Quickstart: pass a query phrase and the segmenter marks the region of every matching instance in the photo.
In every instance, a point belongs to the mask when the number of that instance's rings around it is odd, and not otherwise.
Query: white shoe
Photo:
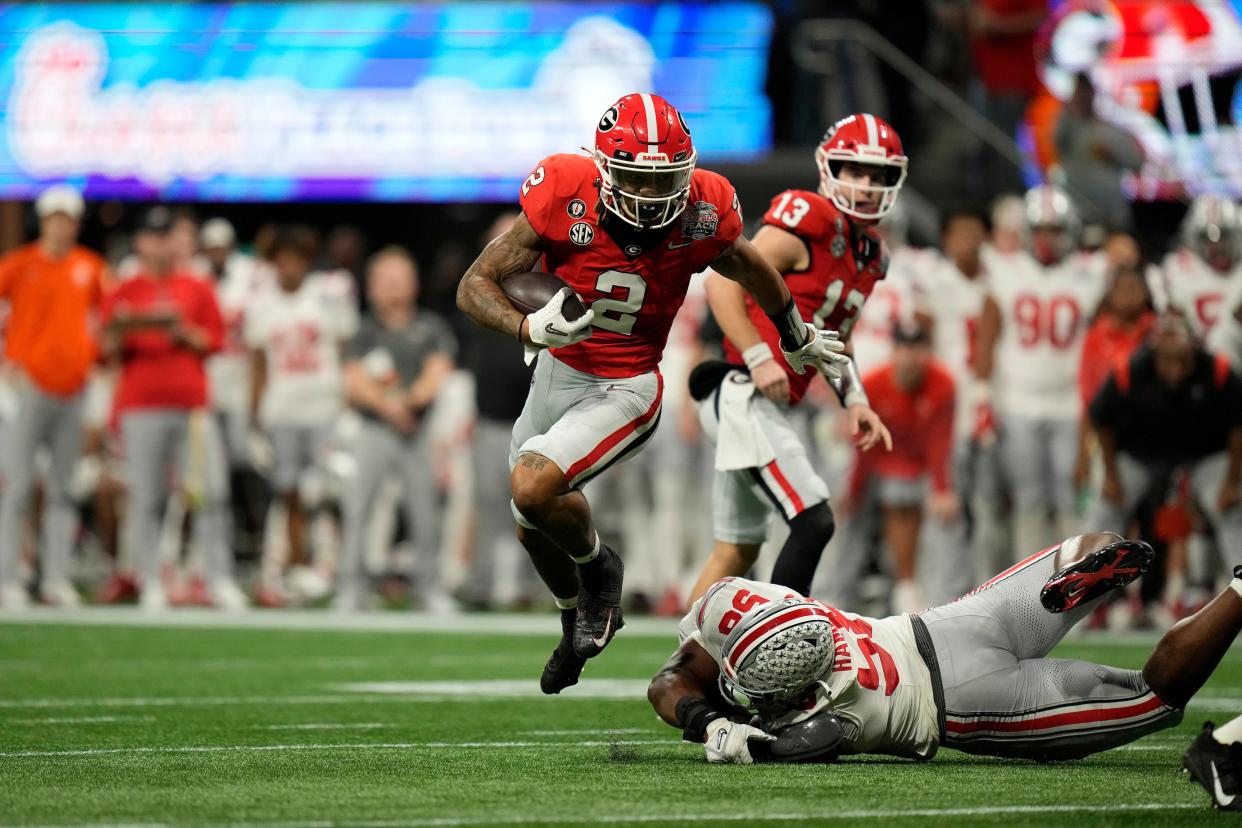
[[[40,598],[43,603],[53,606],[68,608],[75,608],[81,605],[81,599],[79,594],[72,584],[67,581],[62,580],[41,585]]]
[[[231,612],[239,611],[248,608],[250,603],[248,598],[245,594],[231,578],[216,580],[209,587],[209,596],[213,606],[218,609]]]
[[[424,594],[422,602],[424,612],[433,615],[441,616],[454,615],[460,612],[459,604],[448,594],[437,590]]]
[[[167,609],[169,605],[167,595],[163,585],[157,582],[153,582],[142,588],[139,601],[139,605],[143,611],[156,612]]]
[[[30,604],[30,600],[29,595],[25,588],[20,585],[14,584],[10,584],[0,588],[0,608],[7,610],[24,610],[28,608]]]
[[[898,614],[914,614],[927,608],[920,595],[917,585],[913,580],[907,581],[898,581],[893,585],[892,600],[894,612]]]

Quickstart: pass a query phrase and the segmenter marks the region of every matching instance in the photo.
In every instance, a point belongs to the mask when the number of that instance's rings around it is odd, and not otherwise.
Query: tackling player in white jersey
[[[344,271],[310,273],[316,242],[311,230],[294,226],[279,233],[270,252],[276,271],[276,284],[252,305],[246,320],[246,342],[252,350],[252,416],[270,438],[274,455],[272,486],[283,505],[288,526],[289,551],[295,561],[302,557],[304,530],[303,507],[313,511],[324,503],[300,503],[299,484],[307,471],[315,466],[345,405],[340,345],[357,330],[358,317],[352,277]],[[280,533],[269,522],[261,574],[261,603],[281,604],[279,580],[283,569]],[[327,569],[327,563],[316,559],[317,569]]]
[[[1166,256],[1163,263],[1161,277],[1153,286],[1153,301],[1158,312],[1173,310],[1187,317],[1200,340],[1206,340],[1221,319],[1231,312],[1226,306],[1228,296],[1242,285],[1242,211],[1236,203],[1220,195],[1202,195],[1194,201],[1183,223],[1181,246]]]
[[[1017,564],[955,602],[916,614],[873,619],[853,615],[777,586],[738,579],[718,581],[692,608],[679,625],[680,646],[649,685],[648,698],[659,716],[691,742],[703,742],[708,762],[749,764],[755,761],[831,761],[841,754],[876,753],[927,760],[943,745],[969,753],[1050,761],[1078,759],[1180,723],[1185,705],[1211,674],[1242,627],[1242,566],[1235,569],[1235,581],[1202,610],[1164,635],[1140,672],[1046,656],[1065,634],[1113,589],[1143,574],[1154,554],[1149,545],[1107,533],[1074,536]]]
[[[1089,325],[1107,288],[1105,256],[1074,252],[1080,223],[1067,194],[1043,185],[1028,192],[1026,199],[1030,253],[1009,256],[1006,268],[991,279],[980,322],[973,401],[979,413],[976,434],[985,437],[993,406],[1001,421],[1001,454],[1011,482],[1015,513],[1015,545],[1018,550],[1042,548],[1071,533],[1077,525],[1076,494],[1072,481],[1078,446],[1081,406],[1076,387],[1082,345]]]

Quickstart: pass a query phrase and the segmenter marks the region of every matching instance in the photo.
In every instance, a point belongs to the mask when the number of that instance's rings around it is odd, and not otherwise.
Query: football
[[[529,314],[545,306],[559,290],[569,287],[563,280],[554,274],[541,272],[528,272],[507,276],[500,282],[500,286],[515,309],[525,314]],[[574,321],[585,313],[585,308],[576,293],[566,300],[562,308],[563,315],[567,321]]]

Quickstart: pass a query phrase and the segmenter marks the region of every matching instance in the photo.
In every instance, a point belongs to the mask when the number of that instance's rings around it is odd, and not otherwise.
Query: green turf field
[[[589,683],[557,698],[539,697],[536,678],[553,640],[554,618],[469,617],[467,632],[125,626],[126,617],[83,613],[93,624],[0,623],[0,825],[238,824],[300,828],[339,825],[397,826],[630,824],[782,825],[822,822],[875,825],[968,824],[1179,825],[1226,822],[1181,774],[1179,755],[1205,718],[1227,719],[1242,708],[1242,652],[1229,657],[1180,728],[1083,762],[1053,765],[981,759],[945,750],[930,764],[855,758],[830,767],[707,766],[701,749],[678,741],[679,734],[656,720],[642,693],[647,680],[672,648],[672,624],[631,625],[588,670]],[[1144,642],[1106,643],[1095,639],[1064,646],[1059,653],[1137,667],[1151,647]],[[490,637],[477,630],[491,625],[527,631]],[[265,616],[283,625],[307,616]]]

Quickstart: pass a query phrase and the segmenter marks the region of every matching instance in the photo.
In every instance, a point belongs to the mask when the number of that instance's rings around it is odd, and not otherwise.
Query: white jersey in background
[[[933,325],[932,347],[935,357],[948,367],[957,389],[968,389],[974,380],[974,369],[976,334],[988,288],[989,272],[985,261],[979,274],[973,279],[966,277],[952,260],[938,256],[929,268],[919,274],[915,292],[916,310],[931,317]],[[956,398],[955,430],[959,437],[969,433],[972,426],[971,396],[966,393],[957,393]]]
[[[915,307],[914,288],[919,273],[931,266],[939,255],[935,250],[904,245],[891,252],[889,265],[885,278],[876,282],[850,334],[850,340],[856,362],[864,373],[891,361],[894,331],[897,326],[912,319]]]
[[[218,410],[232,412],[246,412],[249,403],[250,385],[250,358],[245,339],[245,326],[247,310],[258,306],[261,292],[274,286],[274,275],[269,265],[254,257],[240,253],[234,253],[227,260],[222,275],[213,283],[225,330],[222,349],[207,360],[206,364],[212,407]]]
[[[1209,266],[1200,256],[1184,247],[1167,254],[1162,266],[1159,280],[1153,290],[1153,302],[1159,312],[1175,310],[1187,317],[1198,336],[1203,339],[1207,338],[1217,323],[1228,313],[1226,298],[1237,285],[1242,284],[1242,264],[1226,274],[1220,274]]]
[[[1037,418],[1076,419],[1081,411],[1077,383],[1081,352],[1086,332],[1107,289],[1106,261],[1102,254],[1075,253],[1053,267],[1042,267],[1030,256],[1006,258],[1004,270],[993,269],[987,289],[998,305],[1001,317],[1001,331],[994,358],[993,383],[998,410],[1001,414]]]
[[[881,753],[924,759],[935,754],[939,741],[938,715],[931,673],[919,654],[910,616],[871,619],[846,613],[816,601],[831,626],[835,649],[832,670],[815,685],[815,699],[765,724],[775,728],[802,720],[826,709],[841,718],[845,726],[844,753]],[[713,585],[693,606],[679,624],[680,640],[695,639],[719,665],[725,640],[746,611],[766,602],[803,597],[783,587],[739,578],[727,578]]]
[[[330,423],[340,414],[344,406],[340,343],[354,334],[359,323],[352,277],[344,271],[310,273],[297,291],[291,293],[284,290],[274,281],[249,308],[245,323],[245,341],[250,348],[266,352],[267,381],[260,409],[260,419],[264,425],[322,425]]]

